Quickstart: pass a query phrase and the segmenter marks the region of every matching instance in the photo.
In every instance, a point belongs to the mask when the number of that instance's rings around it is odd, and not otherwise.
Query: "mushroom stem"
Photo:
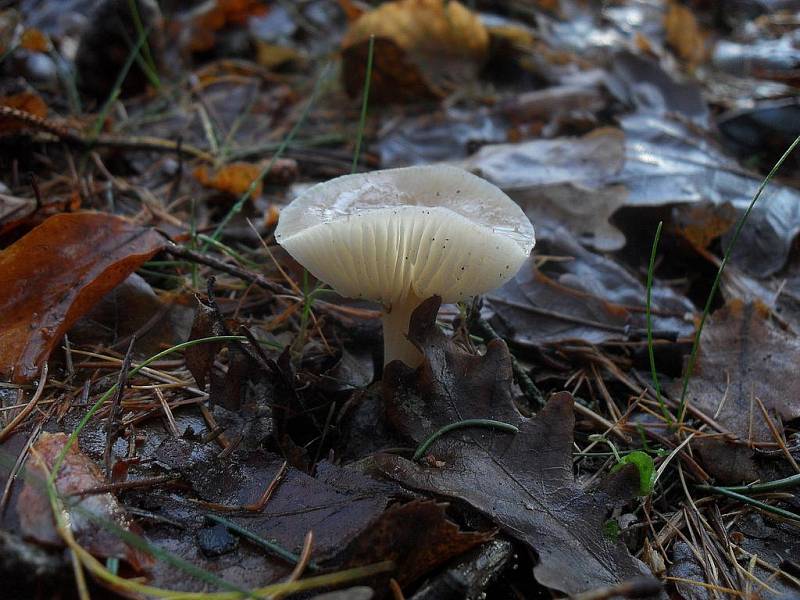
[[[384,344],[384,366],[394,360],[400,360],[410,367],[416,367],[421,364],[423,356],[416,346],[407,338],[408,334],[411,314],[422,300],[411,291],[403,300],[393,303],[390,309],[384,312],[382,317]]]

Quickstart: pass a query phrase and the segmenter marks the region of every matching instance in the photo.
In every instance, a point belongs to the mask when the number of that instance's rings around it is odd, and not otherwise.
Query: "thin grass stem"
[[[359,125],[353,159],[351,172],[355,173],[357,169],[365,126],[368,106],[368,102],[373,64],[373,60],[375,36],[370,34],[364,86],[362,97],[362,102]]]
[[[653,384],[656,394],[656,398],[662,413],[667,423],[673,423],[674,419],[667,408],[661,393],[660,384],[655,363],[653,329],[652,314],[652,291],[654,276],[655,262],[657,254],[657,250],[662,231],[663,221],[659,221],[652,245],[648,268],[646,292],[646,318],[648,351],[651,374]]]

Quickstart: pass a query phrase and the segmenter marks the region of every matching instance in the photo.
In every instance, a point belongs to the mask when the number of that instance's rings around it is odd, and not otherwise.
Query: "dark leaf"
[[[431,466],[420,465],[394,455],[380,455],[378,462],[385,474],[410,487],[465,501],[495,521],[504,531],[528,545],[539,557],[534,573],[539,583],[570,595],[647,573],[646,567],[631,556],[622,543],[612,543],[603,536],[603,527],[610,505],[639,488],[637,469],[629,466],[605,481],[599,489],[586,489],[576,482],[572,473],[573,399],[569,393],[556,393],[535,418],[524,419],[513,405],[511,358],[503,341],[491,341],[484,357],[466,354],[449,343],[434,323],[439,301],[435,297],[423,303],[414,313],[409,337],[426,355],[423,364],[416,372],[395,361],[387,366],[384,377],[387,404],[397,424],[418,444],[443,425],[470,418],[495,419],[520,427],[518,435],[489,429],[461,429],[438,439],[430,449]]]
[[[768,311],[758,303],[748,304],[733,300],[711,317],[703,331],[697,362],[688,390],[689,401],[711,416],[716,415],[716,420],[742,439],[753,441],[774,441],[754,398],[760,399],[768,409],[787,421],[800,417],[800,405],[793,400],[800,395],[800,383],[795,376],[796,366],[800,360],[800,346],[796,339],[774,326],[767,320]],[[677,392],[681,382],[676,382],[672,388]],[[776,382],[782,382],[778,388]]]
[[[580,138],[561,138],[550,140],[536,140],[515,144],[502,144],[485,146],[472,157],[465,161],[462,166],[493,182],[518,202],[535,223],[543,217],[556,220],[568,226],[596,248],[604,250],[617,250],[625,244],[624,236],[608,222],[609,217],[626,202],[627,191],[616,181],[625,161],[626,138],[621,130],[614,128],[600,128]]]
[[[696,366],[688,387],[687,401],[714,419],[741,442],[754,443],[776,441],[759,407],[757,399],[764,403],[777,430],[782,431],[782,422],[800,417],[800,405],[795,400],[800,394],[800,380],[796,377],[797,365],[800,360],[800,345],[796,338],[779,329],[768,321],[768,311],[764,305],[733,300],[712,315],[702,333]],[[730,464],[717,471],[718,460],[708,463],[708,468],[720,475],[733,476],[729,471]],[[711,438],[704,441],[705,452],[709,454],[711,446],[727,444],[724,440]],[[669,386],[669,391],[676,397],[680,396],[683,381],[676,381]],[[752,472],[748,469],[740,471],[743,479]]]
[[[536,228],[540,239],[536,249],[543,254],[565,257],[569,260],[547,262],[539,269],[532,260],[526,262],[514,278],[501,288],[486,296],[511,338],[520,343],[533,344],[553,343],[578,339],[592,343],[629,338],[645,339],[646,335],[645,305],[646,291],[644,285],[619,264],[608,258],[588,251],[578,244],[566,230],[559,228],[552,229],[546,225]],[[693,313],[693,305],[667,287],[656,282],[653,287],[654,327],[657,337],[677,337],[691,335],[694,325],[684,317]]]
[[[414,501],[404,505],[391,507],[387,510],[342,552],[344,566],[364,565],[379,559],[393,561],[396,566],[396,579],[402,586],[412,583],[427,572],[493,537],[495,531],[481,532],[465,532],[447,518],[445,511],[446,506],[432,501]]]

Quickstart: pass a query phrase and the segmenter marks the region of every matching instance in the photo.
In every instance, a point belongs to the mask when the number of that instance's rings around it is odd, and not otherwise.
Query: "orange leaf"
[[[71,325],[89,310],[106,294],[164,246],[164,239],[153,230],[135,225],[120,217],[98,213],[56,214],[0,253],[0,376],[22,382],[31,380]]]
[[[198,52],[210,50],[214,47],[216,40],[215,32],[220,30],[229,25],[244,25],[250,17],[266,14],[268,7],[259,0],[216,0],[215,2],[207,3],[195,14],[189,24],[188,47],[192,52]]]
[[[215,171],[211,171],[204,165],[195,169],[194,176],[203,186],[218,190],[236,196],[240,196],[246,192],[250,186],[260,175],[261,167],[255,164],[242,162],[234,162],[226,165]],[[251,196],[258,197],[262,191],[262,184],[259,180]]]
[[[0,97],[0,106],[4,106],[28,113],[36,117],[42,118],[46,118],[48,113],[48,108],[43,99],[37,93],[30,91],[27,91],[8,96]],[[25,128],[25,124],[16,119],[8,117],[0,117],[0,134],[8,134]]]
[[[343,12],[344,12],[348,22],[351,23],[358,19],[365,11],[361,7],[356,5],[352,0],[338,0],[339,5]]]
[[[43,53],[49,52],[50,44],[49,40],[45,34],[36,28],[29,28],[24,31],[21,37],[20,44],[21,47],[32,52]]]

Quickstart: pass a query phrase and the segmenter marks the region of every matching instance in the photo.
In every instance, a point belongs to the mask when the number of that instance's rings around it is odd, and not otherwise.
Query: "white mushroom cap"
[[[496,288],[515,275],[535,244],[534,227],[518,205],[494,185],[459,168],[441,165],[394,169],[342,176],[312,187],[282,210],[275,235],[278,242],[316,277],[346,297],[361,297],[392,305],[409,297],[422,299],[439,294],[445,303],[455,301]]]

